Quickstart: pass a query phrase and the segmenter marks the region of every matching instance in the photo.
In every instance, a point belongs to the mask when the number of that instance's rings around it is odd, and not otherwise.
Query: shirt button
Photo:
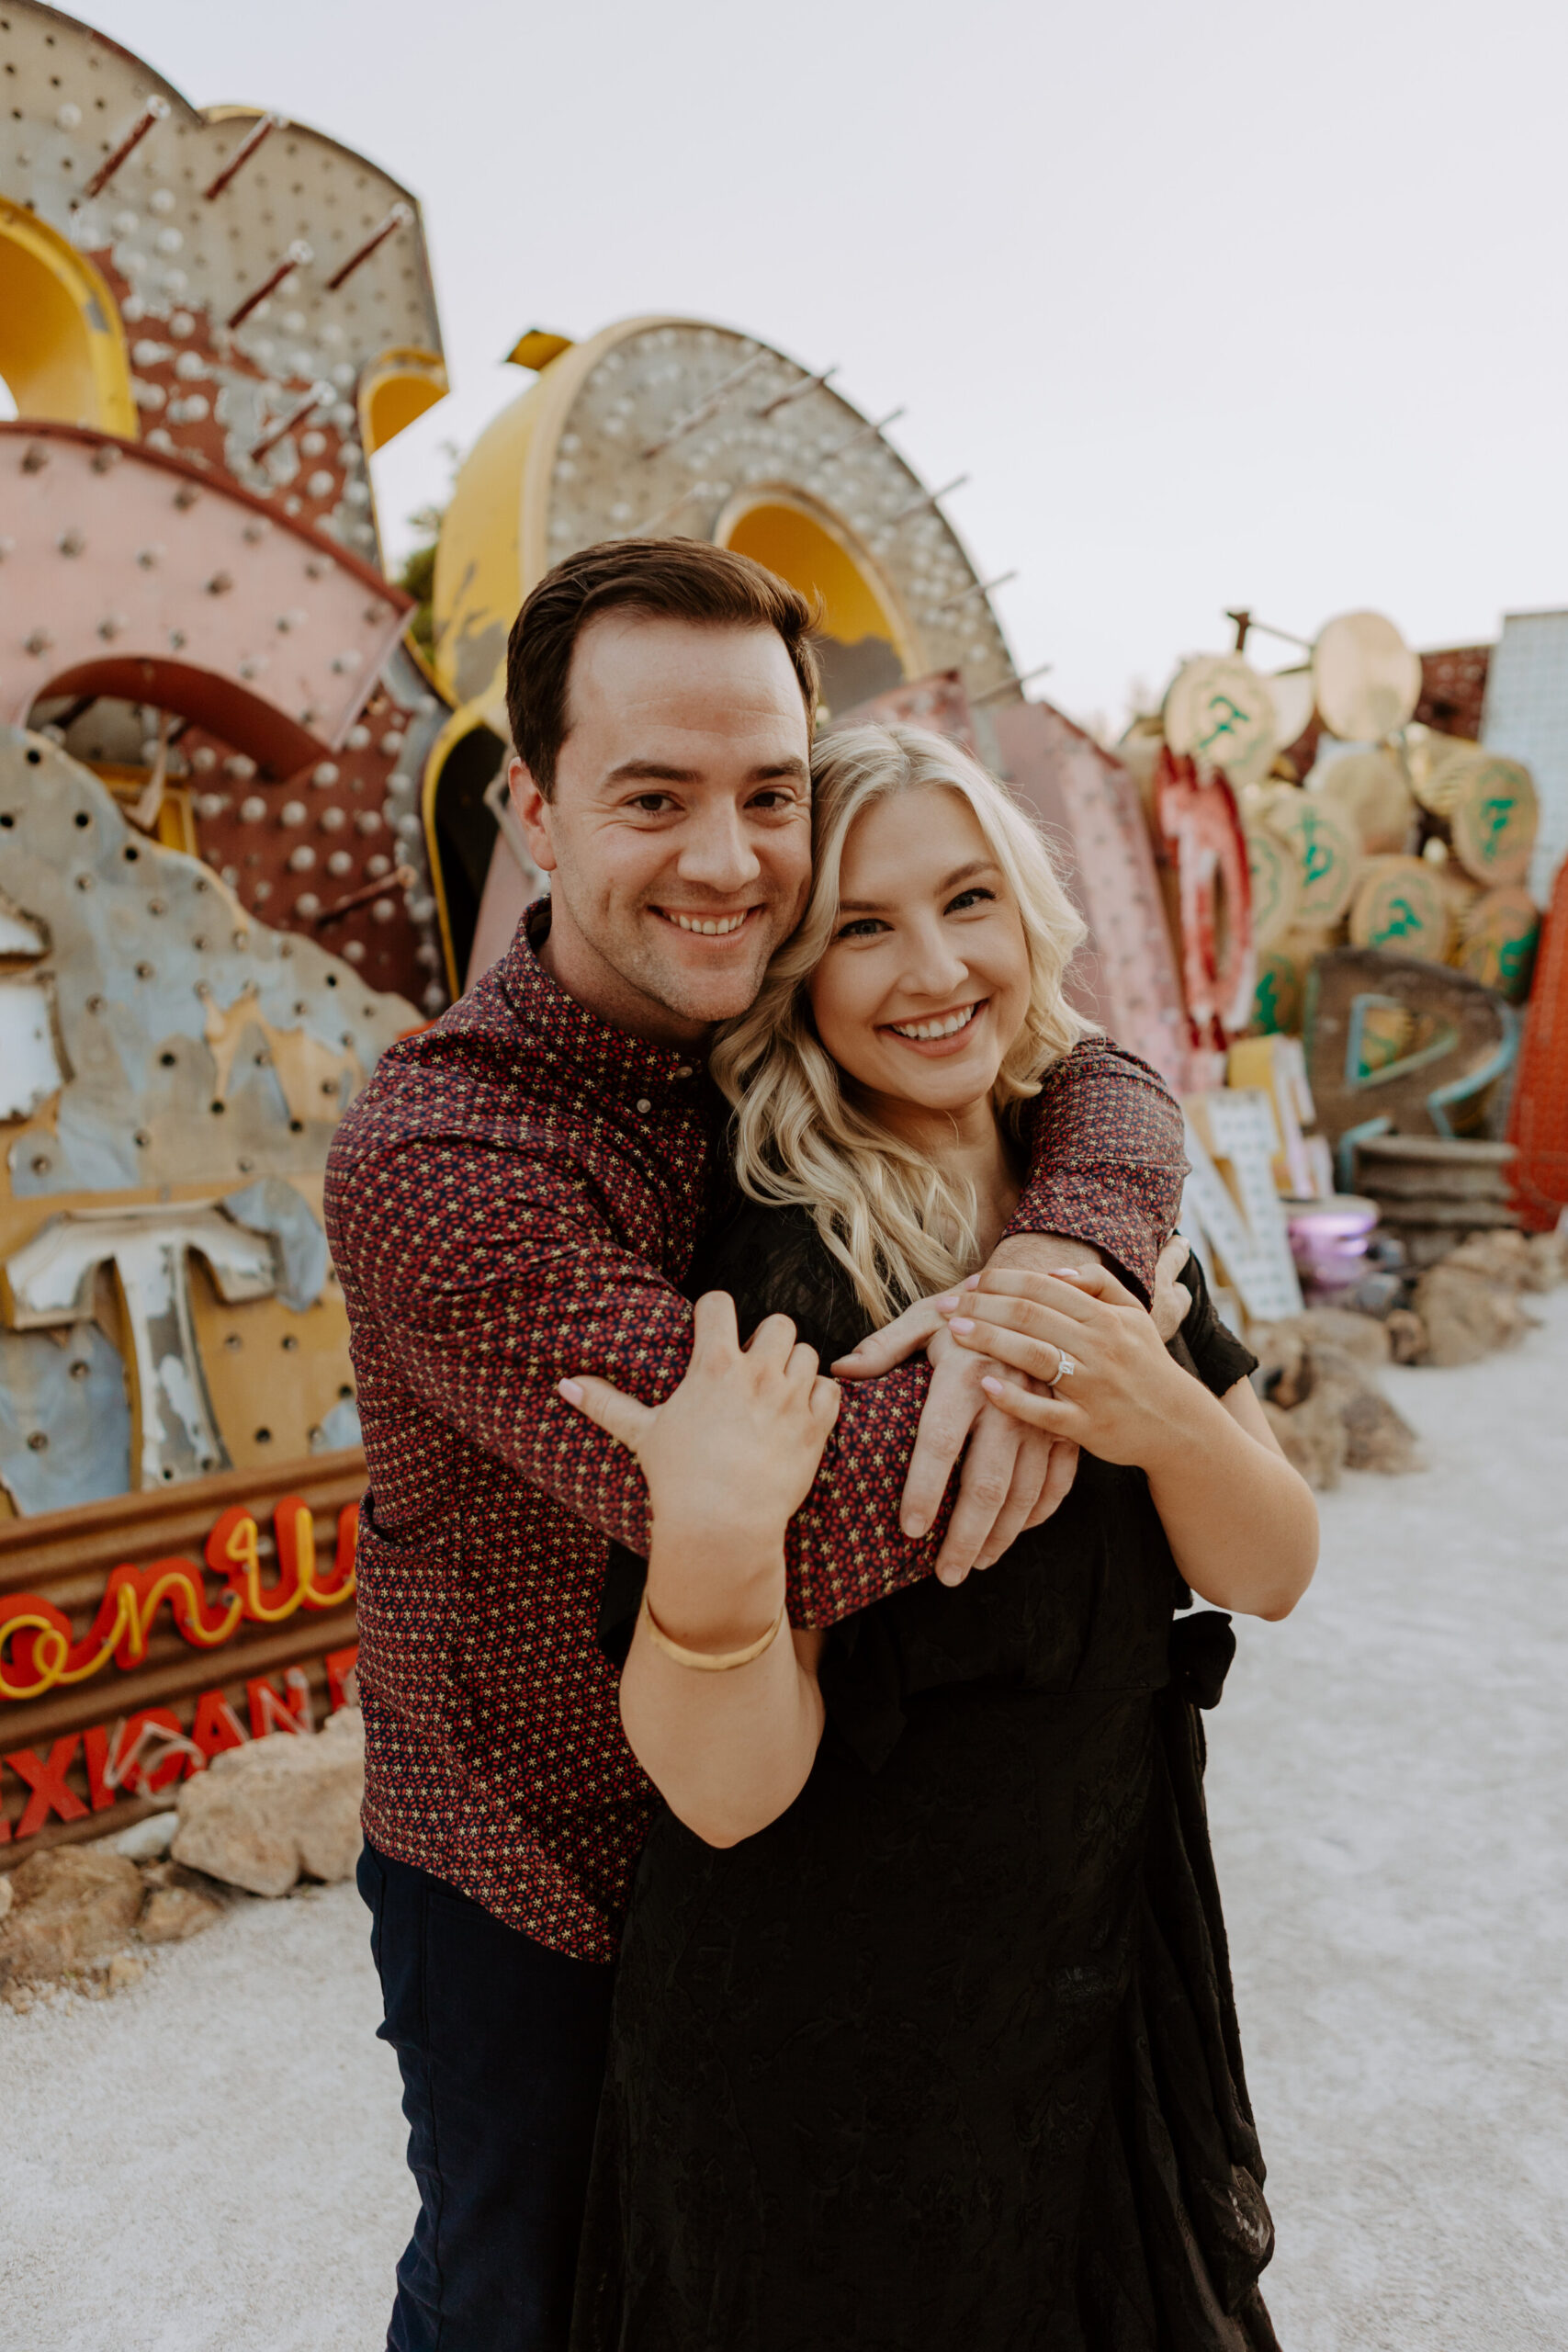
[[[635,1105],[636,1111],[640,1114],[647,1114],[651,1109],[651,1101],[648,1098],[638,1098]]]

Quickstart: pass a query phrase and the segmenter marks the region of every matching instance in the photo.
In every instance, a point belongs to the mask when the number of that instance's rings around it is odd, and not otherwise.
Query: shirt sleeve
[[[577,1373],[595,1374],[649,1405],[662,1400],[682,1379],[691,1352],[691,1304],[673,1283],[617,1240],[589,1178],[545,1138],[525,1151],[492,1149],[470,1137],[421,1136],[333,1162],[327,1191],[329,1238],[355,1321],[375,1324],[374,1343],[355,1351],[363,1408],[374,1411],[379,1364],[404,1392],[616,1543],[647,1555],[647,1487],[632,1454],[559,1397],[556,1383]],[[931,1532],[916,1544],[902,1535],[897,1510],[931,1374],[923,1360],[845,1392],[840,1416],[809,1498],[791,1525],[786,1545],[791,1619],[799,1625],[824,1625],[932,1572],[957,1484],[955,1476]]]
[[[1156,1071],[1134,1055],[1100,1036],[1084,1039],[1048,1073],[1034,1110],[1030,1175],[1008,1234],[1055,1233],[1098,1246],[1146,1305],[1152,1297],[1156,1257],[1175,1227],[1187,1169],[1180,1107]]]

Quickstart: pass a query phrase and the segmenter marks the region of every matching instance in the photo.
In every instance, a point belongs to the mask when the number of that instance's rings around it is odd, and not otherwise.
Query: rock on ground
[[[25,1983],[63,1976],[112,1952],[130,1939],[142,1905],[143,1888],[135,1864],[104,1846],[89,1843],[49,1849],[20,1864],[10,1878],[11,1908],[0,1933],[0,1983],[14,1978]]]
[[[176,1861],[253,1894],[276,1897],[287,1894],[302,1876],[333,1883],[351,1874],[360,1846],[359,1818],[364,1776],[363,1724],[357,1710],[345,1708],[331,1718],[321,1734],[278,1734],[217,1755],[206,1771],[180,1785],[178,1826],[170,1850]]]
[[[1456,1261],[1457,1252],[1423,1274],[1416,1288],[1413,1306],[1427,1333],[1425,1362],[1436,1367],[1453,1368],[1475,1362],[1492,1351],[1517,1345],[1532,1324],[1516,1292],[1501,1283],[1493,1273]]]
[[[224,1915],[220,1905],[197,1890],[186,1884],[177,1883],[152,1889],[137,1929],[141,1939],[148,1945],[185,1941],[219,1922]]]
[[[1393,1336],[1385,1323],[1352,1312],[1317,1307],[1258,1331],[1254,1342],[1265,1387],[1264,1410],[1283,1453],[1315,1490],[1336,1487],[1344,1467],[1396,1476],[1418,1466],[1415,1430],[1378,1385],[1378,1374],[1390,1361]]]

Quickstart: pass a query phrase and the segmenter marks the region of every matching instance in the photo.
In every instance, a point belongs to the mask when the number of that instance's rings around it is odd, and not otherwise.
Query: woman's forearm
[[[1190,1397],[1178,1441],[1148,1465],[1150,1489],[1179,1569],[1195,1592],[1214,1605],[1273,1620],[1289,1615],[1312,1578],[1318,1551],[1318,1518],[1310,1490],[1276,1445],[1248,1384],[1243,1380],[1223,1401],[1200,1389]]]
[[[786,1810],[807,1781],[821,1735],[824,1709],[813,1669],[821,1639],[784,1627],[759,1657],[743,1666],[713,1672],[682,1664],[659,1646],[644,1614],[640,1614],[621,1681],[620,1713],[633,1752],[672,1811],[705,1842],[725,1848],[756,1833]],[[719,1655],[746,1645],[776,1619],[784,1600],[783,1546],[760,1554],[740,1536],[721,1562],[713,1557],[716,1540],[707,1532],[695,1544],[656,1524],[649,1564],[648,1603],[660,1627],[678,1644],[705,1655]]]

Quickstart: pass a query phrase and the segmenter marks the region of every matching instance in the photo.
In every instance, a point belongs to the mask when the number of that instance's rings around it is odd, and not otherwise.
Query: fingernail
[[[979,1286],[981,1279],[980,1274],[975,1274],[965,1279],[962,1288],[967,1291],[976,1290]]]
[[[973,1318],[955,1317],[951,1319],[949,1328],[954,1331],[964,1333],[971,1332],[976,1328]]]
[[[565,1401],[575,1407],[581,1407],[583,1401],[584,1391],[577,1382],[568,1379],[561,1379],[558,1384],[558,1392]]]
[[[993,1395],[1002,1394],[1003,1383],[998,1379],[992,1376],[984,1376],[980,1384],[983,1389]]]
[[[912,1539],[918,1539],[926,1532],[927,1521],[918,1517],[906,1517],[902,1522],[904,1534]]]
[[[956,1586],[964,1580],[964,1571],[955,1567],[938,1569],[938,1580],[949,1587]]]
[[[939,1310],[947,1312],[955,1308],[960,1303],[959,1295],[953,1295],[937,1298],[934,1303]]]

